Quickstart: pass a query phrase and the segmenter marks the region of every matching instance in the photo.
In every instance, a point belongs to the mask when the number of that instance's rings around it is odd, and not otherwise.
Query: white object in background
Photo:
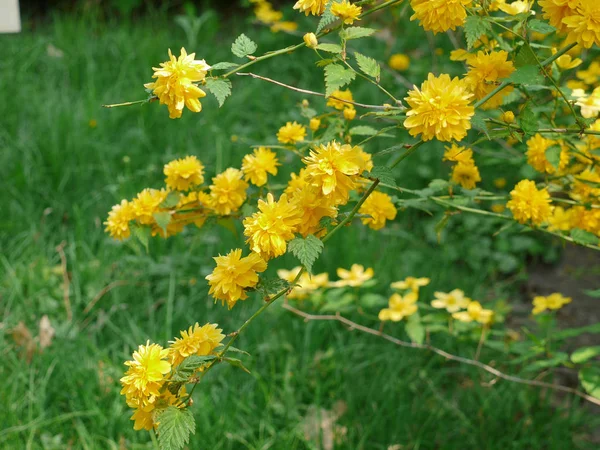
[[[19,10],[19,5],[18,0],[0,0],[0,33],[15,33],[21,31],[20,17]]]

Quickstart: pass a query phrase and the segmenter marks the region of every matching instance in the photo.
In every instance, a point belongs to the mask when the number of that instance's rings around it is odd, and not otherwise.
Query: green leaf
[[[251,356],[250,353],[247,352],[232,346],[230,346],[227,350],[227,352],[238,353],[242,354],[246,356]]]
[[[229,217],[222,217],[217,219],[216,223],[229,231],[236,237],[238,236],[238,231],[235,225],[235,222],[233,218]]]
[[[380,75],[380,66],[376,60],[370,57],[368,57],[356,52],[355,55],[359,68],[363,72],[367,75],[372,77],[378,79]]]
[[[576,364],[579,364],[585,362],[590,359],[600,354],[600,346],[592,346],[588,347],[583,347],[578,349],[572,353],[571,357],[571,361]]]
[[[444,214],[443,218],[436,224],[434,229],[435,231],[438,243],[439,245],[441,242],[441,235],[443,230],[447,225],[448,224],[450,219],[450,215],[448,214]]]
[[[407,318],[405,329],[412,342],[419,344],[423,344],[425,337],[425,329],[421,321],[419,313],[417,312]]]
[[[588,333],[592,334],[596,334],[600,333],[600,323],[595,324],[582,327],[567,329],[554,332],[552,335],[553,340],[557,340],[570,338],[579,336],[580,335]]]
[[[165,238],[167,235],[167,227],[171,221],[172,215],[168,212],[157,212],[153,214],[153,217],[156,223],[161,229],[163,232]]]
[[[520,126],[526,134],[533,134],[537,130],[538,124],[537,118],[530,104],[527,104],[521,111],[518,118],[519,124]]]
[[[196,370],[208,362],[216,359],[216,355],[211,355],[201,356],[193,355],[184,359],[177,367],[175,371],[172,375],[170,379],[171,382],[178,383],[182,382],[186,383]]]
[[[189,441],[189,435],[195,433],[195,421],[192,412],[187,408],[179,408],[175,406],[170,406],[155,417],[158,424],[158,438],[161,450],[181,450]]]
[[[600,371],[596,368],[585,368],[579,371],[579,378],[582,385],[585,391],[592,396],[596,398],[600,399]]]
[[[349,27],[340,31],[340,37],[345,40],[357,39],[369,36],[375,33],[377,30],[372,28],[360,27]]]
[[[491,24],[486,20],[480,16],[475,15],[467,16],[464,27],[467,44],[467,48],[469,49],[473,47],[474,43],[478,40],[480,36],[486,33],[491,30]]]
[[[260,293],[262,297],[269,297],[272,295],[276,294],[285,289],[290,289],[291,285],[288,281],[278,278],[266,279],[261,277],[256,287],[256,291]]]
[[[239,36],[238,36],[232,45],[231,50],[234,55],[242,58],[249,55],[253,54],[257,49],[257,44],[249,38],[243,33]]]
[[[439,179],[434,179],[428,184],[428,188],[432,189],[434,193],[447,190],[450,184],[447,180]]]
[[[331,6],[333,2],[327,2],[325,10],[321,16],[321,18],[319,22],[316,30],[316,34],[318,34],[328,25],[335,21],[337,18],[336,16],[332,14],[331,10]]]
[[[206,80],[206,84],[205,86],[216,98],[218,102],[220,107],[223,105],[226,98],[231,95],[232,87],[231,81],[228,79],[216,79],[212,78]]]
[[[562,352],[557,352],[552,358],[544,360],[538,360],[531,363],[524,367],[524,371],[539,371],[539,370],[562,365],[569,360],[568,354]]]
[[[488,139],[489,140],[491,140],[490,133],[489,135],[487,124],[485,121],[486,117],[485,113],[481,111],[476,111],[474,116],[471,119],[471,123],[473,127],[480,130],[484,132],[484,133]]]
[[[148,253],[149,247],[149,240],[151,233],[151,228],[147,226],[143,226],[135,224],[131,226],[132,234],[138,239],[145,248]]]
[[[241,369],[247,373],[250,374],[251,372],[245,367],[240,359],[225,357],[222,360],[233,366]]]
[[[517,50],[514,62],[515,67],[518,68],[529,65],[534,66],[538,65],[538,60],[532,50],[529,46],[524,45],[519,49]]]
[[[176,191],[170,191],[164,201],[159,205],[162,208],[173,208],[179,203],[181,196],[180,192]]]
[[[369,308],[381,308],[385,307],[388,303],[388,299],[380,294],[371,293],[367,293],[360,297],[360,303],[362,307]]]
[[[571,229],[570,235],[574,242],[579,244],[586,245],[597,245],[600,243],[600,239],[596,235],[592,233],[579,228]]]
[[[532,31],[544,34],[552,33],[552,32],[556,31],[556,28],[546,22],[543,21],[538,19],[533,19],[528,22],[528,28]]]
[[[337,44],[327,43],[321,43],[315,48],[331,53],[338,54],[342,53],[342,48],[341,46]]]
[[[543,84],[544,78],[540,73],[538,66],[528,65],[524,65],[511,74],[508,80],[514,83],[524,85],[534,85]]]
[[[364,125],[363,125],[352,127],[349,131],[350,136],[351,135],[366,136],[372,136],[376,134],[377,134],[378,130],[372,127]]]
[[[296,256],[309,273],[312,273],[312,266],[316,260],[317,260],[323,249],[323,242],[312,234],[309,234],[305,239],[300,236],[295,238],[288,243],[288,250]]]
[[[545,152],[545,156],[548,161],[555,169],[559,169],[560,162],[561,148],[557,146],[550,146]]]
[[[600,289],[595,289],[597,290],[584,290],[583,292],[587,295],[594,298],[600,298]]]
[[[381,183],[395,187],[397,186],[396,183],[395,178],[390,168],[386,166],[375,166],[369,174],[370,178],[378,179]]]
[[[227,70],[238,67],[240,65],[239,64],[228,62],[220,62],[211,66],[211,70]]]
[[[355,72],[342,66],[338,64],[331,64],[326,66],[324,70],[325,74],[326,94],[327,97],[332,95],[334,91],[335,91],[348,84],[355,78]]]

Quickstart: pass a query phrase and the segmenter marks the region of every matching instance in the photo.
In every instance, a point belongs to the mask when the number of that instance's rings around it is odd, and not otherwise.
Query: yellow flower
[[[569,70],[577,67],[584,62],[579,58],[572,58],[572,56],[568,54],[564,54],[555,60],[558,67],[562,70]],[[552,51],[553,55],[557,53],[557,49],[553,46]]]
[[[148,431],[153,429],[155,425],[154,420],[154,405],[148,405],[150,406],[136,408],[130,420],[134,420],[134,430],[138,431],[143,429]]]
[[[538,133],[527,141],[527,145],[528,149],[526,153],[528,163],[536,170],[542,173],[552,174],[556,172],[556,168],[548,160],[546,156],[546,151],[551,147],[559,144],[558,142],[544,138]],[[569,160],[568,149],[565,145],[561,150],[559,158],[559,171],[561,171],[565,168]]]
[[[454,166],[452,172],[452,181],[456,183],[461,185],[464,189],[473,189],[476,187],[476,183],[481,181],[481,178],[478,167],[473,163],[460,162]]]
[[[568,209],[566,210],[560,206],[554,208],[552,215],[548,221],[548,229],[551,231],[567,231],[571,229],[572,217],[572,210]]]
[[[504,12],[510,15],[515,15],[528,12],[532,6],[529,1],[518,0],[508,4],[501,4],[497,7]]]
[[[368,268],[365,270],[364,266],[357,264],[353,264],[349,270],[338,268],[336,272],[340,280],[339,280],[330,284],[335,287],[343,287],[347,286],[354,287],[358,287],[362,285],[367,281],[373,278],[374,272],[372,268]]]
[[[576,206],[571,209],[572,214],[571,217],[571,228],[579,228],[594,233],[600,237],[600,209],[588,209],[583,206]]]
[[[163,171],[166,177],[165,182],[170,189],[184,191],[188,190],[194,186],[202,184],[204,181],[203,172],[204,174],[204,167],[200,161],[194,156],[188,156],[184,158],[172,161],[165,165]]]
[[[277,22],[273,24],[270,28],[271,31],[275,33],[275,32],[282,31],[290,33],[296,31],[298,27],[298,24],[294,22],[290,21],[280,21],[282,22]]]
[[[372,157],[370,153],[366,152],[359,146],[354,146],[352,149],[360,159],[362,162],[360,169],[361,173],[363,171],[371,172],[374,166],[372,161]]]
[[[498,204],[492,204],[491,206],[491,210],[494,212],[499,214],[504,212],[506,208],[506,205],[496,203]]]
[[[457,49],[450,52],[450,60],[455,61],[469,61],[470,59],[475,57],[476,56],[463,49]]]
[[[446,146],[443,158],[444,161],[458,162],[467,163],[474,163],[473,154],[472,149],[460,146],[453,143],[450,147]]]
[[[301,168],[298,174],[292,173],[290,180],[284,192],[289,196],[293,196],[296,191],[304,189],[310,185],[307,180],[307,173],[305,168]]]
[[[414,13],[409,20],[419,20],[422,27],[428,31],[432,31],[437,34],[439,32],[444,32],[450,29],[455,31],[456,27],[464,25],[467,14],[465,8],[471,4],[473,0],[411,0],[410,3]]]
[[[204,356],[211,354],[217,347],[221,345],[221,341],[226,337],[221,333],[223,329],[219,329],[217,324],[212,324],[208,323],[201,327],[196,321],[195,326],[190,326],[188,330],[184,330],[180,332],[181,338],[176,337],[174,341],[170,341],[169,357],[174,368],[177,366],[186,358],[193,355]]]
[[[304,140],[306,133],[305,127],[301,125],[294,121],[295,122],[288,122],[282,127],[278,130],[277,137],[278,141],[284,144],[295,144]]]
[[[321,194],[320,190],[312,185],[304,188],[296,190],[290,193],[290,200],[300,212],[302,219],[297,228],[297,232],[305,237],[309,234],[315,234],[320,230],[319,223],[323,217],[328,217],[335,218],[337,215],[337,208],[333,205],[329,204],[329,199]]]
[[[438,292],[434,292],[435,299],[430,303],[434,308],[441,309],[446,309],[449,313],[454,313],[469,306],[471,300],[465,296],[463,291],[459,289],[455,289],[448,293]]]
[[[306,164],[306,175],[309,182],[321,190],[324,196],[330,196],[331,202],[330,203],[335,205],[347,203],[349,196],[349,191],[355,188],[354,176],[360,173],[360,170],[364,163],[359,153],[347,144],[341,145],[334,140],[325,145],[321,144],[318,148],[311,150],[309,156],[303,159],[304,164]]]
[[[174,119],[181,117],[184,106],[194,112],[200,112],[202,108],[199,98],[205,97],[206,93],[196,86],[193,82],[199,82],[205,79],[205,76],[210,67],[204,60],[195,60],[195,53],[187,54],[183,47],[179,58],[174,57],[169,48],[168,52],[170,60],[160,64],[161,68],[153,68],[155,81],[144,85],[147,89],[151,89],[158,98],[161,104],[166,104],[168,108],[170,118]]]
[[[538,296],[534,297],[533,302],[534,307],[532,311],[533,314],[536,315],[548,309],[552,310],[556,310],[561,308],[573,300],[569,297],[565,297],[559,293],[553,293],[546,297],[542,296]]]
[[[503,122],[510,124],[514,123],[515,117],[513,112],[511,111],[507,111],[503,113],[502,114],[500,118]]]
[[[413,291],[401,297],[399,294],[395,293],[389,298],[388,307],[383,309],[379,312],[378,318],[382,321],[388,321],[390,320],[396,322],[400,321],[404,318],[412,315],[418,310],[417,297]]]
[[[107,219],[104,223],[106,226],[105,231],[108,232],[111,237],[118,240],[122,240],[128,238],[130,235],[130,228],[129,223],[134,217],[134,211],[132,203],[131,203],[124,199],[120,204],[114,205],[108,215]]]
[[[267,264],[257,253],[251,253],[246,257],[242,257],[242,249],[236,249],[224,256],[213,257],[217,264],[213,272],[205,277],[209,282],[209,294],[213,296],[216,300],[222,300],[223,304],[227,303],[228,308],[231,309],[238,300],[244,300],[248,297],[246,293],[246,289],[255,287],[259,280],[257,272],[264,272],[267,268]]]
[[[499,189],[503,189],[506,186],[507,182],[505,178],[495,178],[493,182],[495,187]]]
[[[321,15],[325,10],[326,3],[330,0],[298,0],[293,7],[293,9],[297,9],[301,12],[304,12],[307,17],[309,14],[316,15]]]
[[[543,12],[543,17],[549,21],[551,25],[555,27],[559,32],[564,33],[567,31],[567,26],[563,23],[563,19],[576,13],[575,9],[579,0],[538,0]]]
[[[263,23],[269,25],[279,22],[283,17],[283,12],[274,10],[269,2],[265,1],[260,1],[262,2],[257,2],[254,12],[258,20]]]
[[[310,118],[309,126],[310,130],[314,132],[318,130],[320,128],[321,124],[321,120],[317,118],[312,118],[311,120]]]
[[[349,89],[344,91],[338,90],[334,91],[331,95],[327,100],[327,106],[333,107],[338,110],[342,110],[346,108],[355,108],[352,104],[347,102],[353,102],[353,95]]]
[[[167,198],[165,197],[169,194],[166,191],[147,188],[140,192],[137,196],[131,203],[132,205],[135,217],[142,225],[150,225],[156,223],[153,214],[160,211],[159,205]]]
[[[287,296],[290,299],[294,299],[301,300],[306,298],[310,294],[320,288],[328,286],[328,274],[326,273],[310,275],[305,271],[296,282],[295,285]],[[288,271],[282,269],[277,271],[278,277],[290,283],[293,283],[302,267],[298,266]]]
[[[479,302],[475,301],[471,301],[467,307],[467,311],[456,312],[451,315],[456,319],[462,322],[471,322],[475,321],[485,325],[490,323],[492,319],[493,315],[493,310],[484,309]]]
[[[550,204],[551,199],[547,189],[538,190],[534,182],[530,180],[521,180],[510,193],[511,199],[506,205],[511,211],[515,219],[519,222],[524,224],[530,221],[534,225],[539,225],[550,217],[552,212],[552,207]]]
[[[362,7],[352,4],[347,0],[343,0],[339,2],[332,3],[331,9],[331,13],[335,16],[342,20],[344,24],[350,25],[356,20],[360,20],[359,17],[362,12]]]
[[[156,398],[160,395],[159,390],[161,387],[165,377],[171,370],[171,363],[167,360],[169,351],[156,344],[150,344],[148,340],[147,345],[139,345],[138,350],[133,353],[133,359],[124,363],[129,367],[125,375],[119,380],[123,386],[121,394],[126,396],[128,404],[134,404],[147,405],[154,402]]]
[[[475,94],[476,99],[481,100],[495,89],[498,81],[507,77],[512,74],[515,70],[513,63],[507,60],[509,54],[505,51],[491,52],[489,54],[479,51],[476,56],[468,60],[469,69],[466,75],[465,80]],[[499,107],[503,101],[503,97],[509,94],[513,89],[511,85],[489,99],[482,106],[483,109],[493,109]]]
[[[388,61],[388,65],[393,69],[399,71],[404,71],[408,69],[410,65],[410,58],[404,54],[398,53],[390,56]]]
[[[258,254],[266,260],[283,255],[286,251],[287,241],[293,239],[299,225],[302,221],[301,213],[292,202],[288,200],[287,194],[282,194],[278,202],[275,201],[273,195],[269,192],[266,203],[263,199],[258,200],[258,207],[259,211],[243,220],[244,228],[244,235],[248,238],[247,242],[252,250]]]
[[[346,120],[350,121],[354,119],[356,115],[356,110],[353,108],[345,108],[343,111],[343,115]]]
[[[576,42],[586,48],[590,48],[593,44],[600,45],[600,3],[596,0],[578,0],[577,5],[571,16],[564,17],[561,23],[565,25],[568,34],[567,38],[571,41]]]
[[[281,165],[278,160],[276,153],[265,147],[258,147],[253,153],[244,156],[242,164],[242,170],[244,173],[244,179],[257,186],[261,186],[267,183],[268,173],[274,176],[277,175],[278,170],[277,167]]]
[[[229,168],[212,179],[213,184],[210,187],[210,206],[218,215],[228,215],[238,210],[246,199],[246,189],[250,186],[242,178],[244,174],[240,170],[233,168]]]
[[[435,138],[442,141],[460,140],[464,138],[471,127],[470,119],[474,114],[474,107],[469,103],[473,95],[468,91],[466,84],[458,78],[451,79],[449,75],[443,74],[436,78],[431,72],[427,80],[422,83],[420,91],[417,87],[408,93],[406,100],[410,107],[404,125],[412,136],[421,135],[422,140],[427,141]]]
[[[600,87],[596,87],[593,91],[591,95],[587,95],[584,90],[580,89],[574,89],[571,95],[578,100],[574,103],[581,108],[581,113],[584,118],[592,118],[597,117],[600,112]]]
[[[308,33],[304,34],[303,39],[305,43],[308,48],[316,48],[318,45],[318,41],[316,35],[313,33]]]
[[[572,198],[579,200],[587,201],[594,198],[597,201],[600,196],[600,175],[595,171],[588,168],[575,177],[575,179],[571,194]]]
[[[393,289],[409,289],[414,292],[418,293],[420,287],[426,286],[430,283],[430,279],[424,277],[418,278],[410,276],[404,280],[391,283],[390,287]]]
[[[387,220],[394,220],[397,214],[397,211],[390,196],[374,190],[361,206],[359,210],[359,214],[369,215],[370,217],[361,218],[362,223],[375,230],[379,230],[385,226]]]

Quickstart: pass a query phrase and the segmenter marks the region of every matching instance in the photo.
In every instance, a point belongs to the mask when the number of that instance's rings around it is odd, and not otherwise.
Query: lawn
[[[22,34],[1,37],[0,168],[1,198],[0,249],[0,449],[120,449],[155,448],[147,432],[134,432],[118,381],[133,350],[148,339],[163,344],[193,323],[217,322],[227,333],[237,329],[261,301],[252,297],[229,312],[211,299],[204,278],[213,268],[212,257],[242,244],[242,237],[215,225],[167,240],[153,239],[148,252],[134,241],[119,244],[105,235],[102,224],[111,206],[147,187],[160,187],[164,163],[192,153],[202,159],[210,176],[231,165],[238,168],[250,145],[275,143],[275,131],[288,120],[304,120],[299,113],[300,94],[245,77],[234,79],[234,94],[220,110],[214,98],[206,98],[202,114],[185,113],[181,120],[169,120],[166,108],[153,104],[104,110],[100,105],[144,98],[143,83],[150,81],[151,67],[166,59],[167,50],[185,47],[210,63],[231,60],[230,43],[243,30],[266,51],[297,42],[298,37],[274,33],[240,19],[209,16],[196,37],[188,34],[169,17],[150,16],[133,21],[99,20],[94,14],[54,16],[44,22],[29,23]],[[329,322],[307,322],[274,305],[241,336],[236,345],[252,354],[243,361],[252,374],[227,366],[219,367],[203,380],[193,398],[197,429],[190,449],[301,449],[324,448],[373,449],[593,449],[590,436],[598,421],[579,401],[539,389],[493,380],[489,375],[420,350],[405,349]],[[561,247],[530,234],[507,234],[500,239],[491,238],[499,224],[473,217],[451,222],[437,239],[435,225],[440,219],[410,208],[391,226],[379,232],[360,226],[345,229],[329,243],[315,270],[333,273],[356,262],[373,268],[380,287],[409,275],[431,277],[425,295],[458,287],[483,300],[519,304],[518,285],[526,276],[525,258],[557,260]],[[322,73],[312,63],[306,48],[296,56],[266,62],[252,70],[297,86],[322,91]],[[431,178],[448,176],[441,159],[442,146],[434,143],[416,155],[394,173],[403,186],[422,189]],[[420,81],[429,68],[429,43],[423,41],[414,23],[405,30],[405,42],[371,42],[373,54],[385,59],[392,50],[415,54],[414,63],[406,77]],[[22,323],[34,336],[44,314],[57,332],[50,346],[28,357],[14,331]],[[438,337],[438,347],[472,358],[475,348],[452,338]],[[382,102],[379,93],[366,84],[356,88],[355,97],[370,103]],[[370,141],[371,153],[393,145],[394,139]],[[298,264],[288,255],[274,263],[269,271]],[[482,168],[483,174],[506,177],[493,164]],[[443,35],[434,45],[446,51],[452,46]],[[482,360],[493,360],[495,351],[483,349]],[[398,81],[397,96],[402,98],[408,89]],[[299,164],[289,154],[282,155],[286,164]],[[517,365],[505,369],[518,374]],[[288,180],[284,170],[277,180]],[[325,100],[309,99],[321,106]]]

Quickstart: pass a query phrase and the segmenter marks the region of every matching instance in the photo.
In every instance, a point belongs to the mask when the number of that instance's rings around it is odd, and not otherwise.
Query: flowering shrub
[[[194,154],[168,163],[164,166],[165,187],[144,189],[132,200],[123,200],[109,212],[105,230],[116,240],[138,238],[147,248],[150,236],[171,237],[191,226],[201,228],[210,222],[240,220],[246,246],[215,257],[216,266],[207,278],[211,295],[230,309],[255,290],[266,300],[221,349],[224,337],[214,324],[189,328],[165,350],[155,343],[139,346],[121,383],[137,429],[157,429],[162,448],[182,448],[194,426],[191,394],[200,379],[221,360],[242,367],[241,362],[226,355],[240,332],[277,299],[285,296],[319,312],[336,311],[336,316],[310,314],[286,303],[284,307],[310,320],[338,320],[401,345],[431,350],[450,359],[471,364],[507,380],[560,389],[598,403],[600,374],[588,361],[600,351],[597,346],[569,356],[558,351],[561,338],[531,348],[523,358],[549,358],[546,367],[576,364],[584,391],[510,376],[477,361],[481,344],[506,321],[506,312],[474,300],[453,285],[427,299],[419,292],[431,279],[411,277],[392,283],[390,298],[360,292],[366,287],[377,285],[373,270],[356,264],[349,269],[337,268],[338,281],[330,280],[328,273],[314,274],[311,269],[332,236],[351,224],[381,231],[408,207],[441,208],[445,211],[438,228],[442,229],[457,212],[501,219],[510,224],[600,250],[600,119],[599,62],[593,61],[573,75],[572,70],[589,60],[587,48],[600,44],[600,3],[594,0],[542,1],[534,8],[532,2],[495,0],[410,0],[411,19],[433,34],[456,30],[460,38],[449,59],[466,64],[461,76],[429,73],[425,80],[410,80],[413,87],[402,101],[381,83],[382,62],[353,50],[355,41],[375,35],[377,12],[407,6],[401,1],[298,0],[291,9],[315,18],[315,28],[303,35],[296,45],[256,56],[259,45],[244,34],[235,39],[230,50],[241,62],[204,62],[182,48],[178,57],[168,51],[169,60],[153,70],[155,81],[147,84],[148,100],[166,105],[171,119],[202,111],[201,99],[210,91],[222,107],[233,92],[231,76],[250,76],[304,95],[327,98],[321,110],[304,98],[299,108],[304,121],[291,120],[272,132],[278,144],[256,144],[236,167],[230,167],[205,182],[205,166]],[[479,189],[482,178],[478,165],[490,157],[477,151],[477,144],[487,141],[503,144],[521,153],[538,176],[519,181],[508,196]],[[324,92],[303,89],[244,71],[266,59],[297,53],[303,47],[311,48],[324,76]],[[433,140],[447,143],[442,159],[451,166],[447,180],[435,179],[418,191],[399,186],[393,172],[396,166]],[[432,347],[427,337],[436,332],[467,336],[479,343],[475,362]],[[292,32],[299,27],[265,0],[252,0],[255,17],[274,32]],[[388,166],[374,164],[368,141],[403,129],[408,140],[381,153],[393,155]],[[548,327],[554,324],[553,312],[572,301],[557,293],[533,299],[533,311]],[[365,82],[389,97],[388,104],[360,103],[352,91],[352,83]],[[289,252],[302,264],[290,270],[278,270],[278,279],[268,279],[268,264]],[[358,307],[380,323],[379,331],[352,322],[338,314]],[[278,178],[281,151],[297,155],[297,166],[287,181]],[[400,341],[382,332],[385,322],[401,322],[410,342]],[[411,65],[409,56],[395,53],[388,61],[389,70],[403,72]],[[494,184],[501,190],[507,181],[499,179]],[[396,197],[401,194],[413,196],[410,202]],[[188,395],[185,385],[194,385]]]

